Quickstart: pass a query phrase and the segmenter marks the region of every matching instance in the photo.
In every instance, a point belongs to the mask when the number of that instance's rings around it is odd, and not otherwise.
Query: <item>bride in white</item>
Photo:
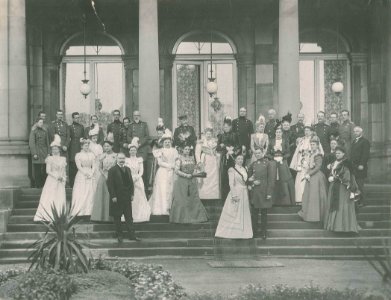
[[[159,167],[156,173],[153,190],[149,203],[151,207],[152,215],[168,215],[171,207],[173,194],[173,187],[175,164],[176,158],[178,157],[178,153],[176,149],[172,147],[172,135],[170,130],[166,128],[165,132],[161,138],[161,143],[163,144],[163,148],[160,151],[156,153],[157,162]]]
[[[235,159],[235,166],[230,168],[228,171],[230,191],[225,202],[217,227],[215,237],[235,239],[248,239],[253,237],[250,208],[247,185],[246,183],[248,178],[247,170],[243,166],[244,158],[242,155],[238,155]]]
[[[66,209],[66,194],[65,190],[66,178],[66,158],[61,156],[60,157],[61,141],[60,136],[56,134],[53,141],[50,146],[52,155],[47,157],[45,161],[46,165],[46,171],[48,175],[43,188],[40,199],[38,208],[34,217],[34,221],[46,221],[50,222],[53,220],[52,207],[60,214]]]
[[[211,127],[205,128],[204,137],[197,143],[195,151],[195,157],[197,162],[201,167],[202,171],[206,172],[206,178],[201,178],[198,180],[199,184],[199,195],[200,199],[220,199],[220,189],[219,185],[220,181],[220,167],[219,169],[220,161],[220,154],[216,151],[217,147],[217,140],[213,136],[213,130]]]
[[[301,204],[303,195],[306,182],[304,178],[309,168],[309,163],[311,151],[311,139],[314,135],[311,126],[306,125],[304,129],[304,137],[297,139],[297,146],[290,165],[290,168],[297,171],[295,182],[295,200],[297,204]],[[320,147],[320,152],[323,154],[324,153],[321,144]]]
[[[130,145],[128,146],[129,150],[130,157],[125,159],[125,165],[130,168],[132,176],[134,187],[134,194],[132,204],[132,215],[134,223],[143,222],[149,221],[151,213],[151,208],[146,197],[143,179],[144,168],[143,167],[143,157],[137,157],[137,150],[139,146],[139,142],[138,137],[134,137]]]

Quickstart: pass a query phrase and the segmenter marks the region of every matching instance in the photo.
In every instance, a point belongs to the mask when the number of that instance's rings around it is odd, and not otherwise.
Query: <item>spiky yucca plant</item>
[[[43,237],[36,241],[30,247],[34,249],[29,258],[31,264],[29,269],[51,267],[57,270],[64,270],[68,272],[88,272],[89,266],[87,257],[82,250],[83,248],[83,243],[77,240],[74,226],[81,220],[75,216],[70,216],[66,208],[59,212],[56,209],[53,205],[51,208],[53,214],[49,214],[45,211],[46,214],[49,219],[48,222],[42,222],[46,227],[46,232]]]

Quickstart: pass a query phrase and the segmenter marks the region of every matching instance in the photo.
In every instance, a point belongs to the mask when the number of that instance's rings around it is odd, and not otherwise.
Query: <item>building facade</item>
[[[276,108],[280,117],[290,111],[294,116],[300,111],[305,113],[307,122],[314,122],[317,111],[324,110],[326,114],[343,109],[350,109],[353,122],[363,127],[365,136],[372,142],[369,180],[373,182],[389,182],[391,157],[391,1],[375,0],[257,0],[211,0],[207,1],[191,0],[96,0],[94,9],[91,1],[39,0],[0,0],[0,167],[0,187],[29,186],[29,151],[27,143],[30,129],[40,111],[46,112],[49,120],[53,120],[57,109],[63,109],[69,124],[71,112],[82,112],[82,122],[87,126],[91,115],[96,114],[104,127],[110,121],[112,109],[120,109],[123,115],[131,116],[133,110],[140,110],[153,136],[158,117],[162,117],[169,128],[176,127],[178,115],[186,113],[199,134],[209,122],[218,131],[225,115],[236,117],[239,107],[246,107],[250,119],[254,120],[270,108]],[[92,90],[86,99],[79,93],[84,67]],[[215,77],[218,85],[217,97],[211,98],[205,89],[210,76]],[[343,93],[332,93],[331,86],[337,80],[344,84]],[[83,35],[83,19],[87,27]]]

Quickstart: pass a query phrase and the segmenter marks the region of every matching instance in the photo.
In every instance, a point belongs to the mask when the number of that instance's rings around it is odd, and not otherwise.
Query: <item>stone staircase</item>
[[[77,225],[76,235],[90,246],[86,251],[96,257],[101,254],[110,257],[138,257],[159,256],[214,257],[222,259],[232,256],[280,257],[299,258],[334,259],[363,259],[363,252],[357,246],[364,248],[370,247],[370,254],[383,254],[383,240],[391,237],[391,218],[390,214],[391,204],[391,186],[379,185],[368,185],[367,190],[367,206],[360,209],[359,222],[362,229],[359,235],[345,234],[340,234],[324,231],[320,224],[302,222],[297,214],[299,207],[275,207],[271,209],[269,216],[269,238],[265,241],[258,238],[247,240],[230,240],[214,239],[214,233],[221,210],[221,205],[219,201],[203,201],[210,218],[209,222],[201,224],[182,225],[169,223],[167,217],[153,217],[150,223],[135,224],[137,233],[142,238],[141,242],[125,241],[120,246],[113,236],[114,225],[106,223],[93,223],[86,221]],[[28,248],[33,242],[45,233],[45,225],[33,222],[33,217],[39,201],[40,190],[34,189],[21,189],[18,193],[18,197],[8,223],[6,233],[0,235],[0,263],[8,263],[25,262],[30,252]],[[67,197],[70,198],[71,191],[67,189]]]

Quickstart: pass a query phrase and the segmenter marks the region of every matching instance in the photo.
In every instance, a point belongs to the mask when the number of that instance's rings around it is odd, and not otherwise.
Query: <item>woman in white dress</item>
[[[219,185],[220,181],[220,173],[219,169],[220,165],[220,154],[216,151],[217,145],[217,140],[213,136],[213,128],[206,128],[204,133],[204,137],[197,143],[195,151],[195,156],[197,164],[201,166],[202,171],[206,172],[206,178],[200,178],[198,181],[199,191],[199,195],[200,199],[220,199],[220,189]]]
[[[54,208],[59,215],[66,210],[66,194],[65,190],[66,178],[66,158],[61,156],[60,157],[61,142],[60,138],[56,133],[54,140],[50,145],[52,156],[49,156],[45,159],[47,176],[41,195],[37,211],[34,217],[34,221],[46,221],[50,222],[53,221],[52,208]]]
[[[251,163],[257,160],[254,154],[256,149],[262,149],[265,153],[265,151],[268,147],[269,141],[268,134],[264,133],[266,121],[265,122],[265,117],[261,114],[255,125],[256,125],[256,133],[252,134],[251,135],[251,143],[250,145],[252,153]]]
[[[247,185],[246,183],[248,178],[247,170],[243,166],[244,157],[242,155],[238,155],[235,160],[235,166],[228,170],[230,190],[224,205],[217,227],[215,237],[235,239],[248,239],[253,237],[250,208]]]
[[[90,140],[89,147],[90,152],[94,153],[95,159],[95,171],[94,176],[96,180],[95,181],[96,185],[98,183],[98,179],[100,176],[100,160],[102,156],[103,152],[103,147],[98,142],[99,127],[95,126],[94,129],[90,130],[89,135]]]
[[[72,196],[72,204],[70,212],[71,216],[87,216],[91,215],[94,200],[96,185],[96,178],[94,177],[96,165],[95,155],[89,150],[89,146],[90,142],[88,139],[81,139],[81,143],[82,147],[81,152],[77,153],[75,157],[75,162],[78,169],[75,179]]]
[[[159,167],[156,173],[153,190],[149,203],[151,207],[152,215],[168,215],[171,207],[173,195],[173,184],[174,178],[175,162],[178,156],[178,153],[176,149],[172,147],[172,135],[170,130],[166,129],[161,139],[163,147],[157,154],[157,162]]]
[[[132,143],[128,146],[129,150],[130,157],[125,159],[125,165],[130,168],[132,176],[134,187],[134,194],[132,204],[132,215],[134,223],[145,222],[150,220],[151,211],[151,207],[149,206],[145,191],[143,179],[143,174],[144,170],[143,165],[143,161],[142,157],[137,157],[137,150],[139,146],[138,139],[137,137],[132,139]]]
[[[311,139],[314,135],[312,128],[307,124],[304,129],[304,137],[297,139],[297,146],[291,162],[289,167],[297,172],[295,183],[295,200],[297,204],[301,204],[305,186],[306,182],[305,177],[308,172],[309,168],[310,157],[311,151]],[[323,156],[323,150],[321,144],[319,151]]]

